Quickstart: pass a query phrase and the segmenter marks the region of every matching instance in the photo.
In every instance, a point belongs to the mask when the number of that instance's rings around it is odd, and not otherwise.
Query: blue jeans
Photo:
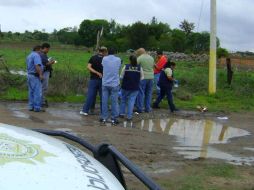
[[[50,74],[50,71],[45,71],[43,74],[42,89],[42,104],[46,103],[46,94],[48,87],[49,78]]]
[[[158,85],[160,74],[161,73],[156,73],[158,74],[154,74],[154,83],[156,90],[157,98],[159,96],[160,92],[160,87]]]
[[[88,84],[88,88],[87,97],[85,103],[84,103],[82,111],[86,113],[88,113],[90,108],[92,107],[96,100],[97,92],[99,92],[100,100],[100,110],[101,108],[101,103],[102,91],[101,87],[102,89],[102,82],[101,80],[91,79]]]
[[[153,79],[145,79],[140,81],[139,92],[137,97],[136,106],[138,112],[142,112],[143,111],[144,103],[145,105],[145,110],[146,112],[150,112],[151,110],[151,103],[152,95],[153,83]]]
[[[127,90],[122,89],[121,92],[121,98],[120,111],[120,115],[125,115],[126,111],[126,104],[127,106],[127,119],[132,119],[133,111],[134,106],[136,98],[138,94],[138,89],[137,91],[133,91]]]
[[[103,119],[107,120],[109,116],[108,107],[108,103],[109,97],[111,100],[111,119],[113,120],[117,119],[119,115],[119,111],[118,98],[119,86],[114,87],[106,86],[102,86],[102,108],[101,119]]]
[[[28,104],[29,110],[33,110],[32,109],[36,111],[40,111],[41,110],[42,90],[42,84],[40,78],[36,76],[29,74],[28,75],[28,81],[27,79],[28,85],[28,94],[29,92]]]
[[[160,90],[160,94],[157,98],[154,104],[157,106],[158,106],[161,101],[164,97],[166,95],[168,100],[168,104],[171,111],[172,112],[176,110],[175,106],[173,102],[172,87],[168,86],[161,86]]]

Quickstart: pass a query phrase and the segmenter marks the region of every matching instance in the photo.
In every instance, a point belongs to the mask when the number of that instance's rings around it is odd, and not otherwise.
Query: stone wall
[[[189,54],[174,52],[176,53],[172,52],[165,52],[167,51],[163,52],[165,56],[166,55],[171,61],[180,61],[197,62],[208,62],[209,60],[209,56],[206,54]],[[148,53],[154,57],[156,57],[156,52],[150,52]]]

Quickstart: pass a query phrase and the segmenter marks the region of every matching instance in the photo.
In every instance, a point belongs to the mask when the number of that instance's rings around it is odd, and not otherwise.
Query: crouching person
[[[123,118],[126,114],[126,106],[127,108],[127,120],[131,120],[133,115],[133,110],[136,98],[138,94],[139,90],[139,86],[140,82],[144,77],[143,71],[140,65],[137,64],[137,58],[133,55],[131,55],[129,59],[130,60],[130,64],[125,65],[122,70],[121,75],[122,81],[122,85],[120,110],[120,117],[122,117]]]
[[[173,102],[172,88],[174,84],[174,76],[173,72],[176,66],[177,65],[173,62],[169,62],[169,60],[164,67],[164,68],[161,73],[159,78],[158,85],[160,88],[160,93],[156,100],[153,104],[153,108],[158,108],[159,106],[159,104],[166,94],[168,100],[168,104],[171,112],[179,111],[177,110]]]

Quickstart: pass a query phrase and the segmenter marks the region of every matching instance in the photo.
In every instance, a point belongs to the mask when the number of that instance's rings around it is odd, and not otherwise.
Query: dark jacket
[[[132,90],[134,91],[139,90],[140,77],[141,73],[141,69],[140,65],[134,66],[136,67],[129,65],[131,64],[127,64],[125,67],[125,71],[122,83],[122,89],[127,90]]]

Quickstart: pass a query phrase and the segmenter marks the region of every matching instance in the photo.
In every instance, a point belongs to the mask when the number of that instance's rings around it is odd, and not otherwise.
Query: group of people
[[[52,65],[57,62],[56,61],[51,59],[49,59],[47,55],[50,49],[50,44],[46,43],[41,44],[43,45],[37,45],[34,47],[32,52],[28,55],[26,59],[27,71],[28,94],[28,105],[29,111],[40,112],[46,111],[42,108],[48,106],[48,103],[46,99],[46,91],[47,93],[49,79],[52,71]]]
[[[90,58],[87,67],[90,72],[90,77],[86,99],[80,114],[86,116],[93,112],[97,94],[98,92],[100,96],[100,121],[105,124],[110,118],[113,125],[118,124],[118,118],[126,118],[127,121],[132,120],[134,107],[137,114],[144,112],[151,112],[152,108],[158,109],[161,102],[165,95],[167,96],[169,108],[171,112],[178,111],[173,103],[172,88],[174,84],[174,71],[176,64],[169,61],[162,51],[157,51],[156,62],[153,57],[147,53],[143,47],[139,49],[129,57],[129,63],[122,67],[122,62],[120,58],[116,56],[114,49],[108,49],[105,47],[101,47],[98,53]],[[152,104],[153,85],[156,85],[156,92],[157,96],[156,101]],[[109,116],[109,101],[110,100],[111,113]],[[120,97],[120,108],[118,101]]]
[[[130,55],[128,64],[122,66],[122,60],[115,55],[115,50],[112,48],[100,47],[97,54],[92,56],[88,62],[87,68],[90,72],[90,77],[86,99],[80,114],[86,116],[93,112],[95,106],[97,94],[100,96],[100,121],[105,124],[110,118],[112,124],[115,125],[118,123],[118,118],[125,118],[132,121],[134,108],[137,114],[144,112],[151,112],[152,108],[156,109],[160,108],[159,105],[166,94],[170,111],[173,112],[177,111],[177,110],[173,102],[172,89],[174,82],[174,75],[175,63],[169,61],[162,51],[157,51],[156,61],[151,55],[149,55],[144,48],[140,48]],[[48,84],[52,69],[52,65],[57,62],[47,56],[50,49],[50,44],[46,43],[34,47],[32,52],[26,58],[27,70],[29,97],[28,107],[30,111],[40,112],[45,111],[43,108],[49,106],[45,97],[48,88]],[[153,86],[156,86],[156,100],[152,105],[152,100]],[[109,99],[110,103],[111,113],[109,113]],[[120,107],[119,104],[119,97],[120,99]]]

